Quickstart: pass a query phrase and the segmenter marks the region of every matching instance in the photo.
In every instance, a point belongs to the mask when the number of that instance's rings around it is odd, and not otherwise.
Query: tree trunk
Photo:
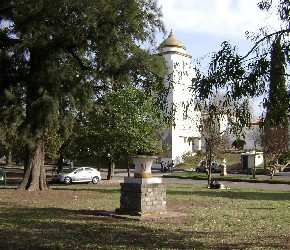
[[[208,168],[208,187],[210,187],[211,179],[212,179],[211,172],[212,171],[211,168],[211,163],[209,163]]]
[[[58,159],[57,166],[58,166],[57,173],[58,174],[62,172],[63,170],[63,166],[64,158],[62,153],[60,153],[60,155]]]
[[[11,166],[12,164],[12,154],[11,150],[8,150],[6,154],[6,166]]]
[[[116,164],[112,163],[109,165],[107,179],[110,180],[112,179],[114,173],[115,165]]]
[[[130,171],[129,162],[128,159],[126,164],[127,168],[127,176],[130,177]]]
[[[32,191],[47,190],[48,188],[46,181],[46,177],[44,165],[44,137],[42,131],[38,131],[38,135],[36,138],[35,143],[35,147],[29,151],[29,155],[28,164],[26,168],[25,169],[24,176],[21,184],[19,185],[18,190],[25,190]]]
[[[254,179],[256,178],[256,166],[254,161],[253,171],[252,176],[253,180]]]
[[[264,152],[264,174],[266,174],[267,170],[267,162],[266,155]]]
[[[208,167],[208,187],[210,187],[211,180],[212,178],[211,174],[212,170],[211,166],[212,164],[212,151],[210,146],[209,149],[210,147],[208,157],[206,159],[206,164],[210,164],[206,167]]]

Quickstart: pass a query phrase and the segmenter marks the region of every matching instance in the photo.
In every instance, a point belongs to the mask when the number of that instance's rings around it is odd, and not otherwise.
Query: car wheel
[[[93,184],[97,184],[99,181],[99,177],[96,176],[92,178],[92,182]]]
[[[66,177],[65,179],[64,177],[64,183],[67,184],[71,184],[72,182],[71,178],[70,177]]]
[[[200,169],[198,168],[196,168],[196,172],[200,172]]]

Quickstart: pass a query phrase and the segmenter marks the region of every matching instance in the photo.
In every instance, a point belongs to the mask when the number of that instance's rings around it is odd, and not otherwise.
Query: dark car
[[[217,163],[218,162],[213,162],[211,166],[211,171],[212,173],[221,172],[221,164]],[[206,172],[205,163],[203,160],[196,168],[196,172]]]

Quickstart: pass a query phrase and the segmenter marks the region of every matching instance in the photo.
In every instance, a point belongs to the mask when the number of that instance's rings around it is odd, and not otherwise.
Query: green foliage
[[[264,100],[264,105],[269,111],[266,118],[271,125],[275,121],[274,125],[267,130],[270,130],[278,124],[282,124],[285,128],[289,126],[289,93],[287,93],[287,82],[285,82],[285,62],[284,53],[288,63],[290,62],[289,29],[290,14],[289,16],[290,1],[280,0],[277,9],[271,0],[263,0],[257,5],[263,10],[271,11],[276,14],[281,23],[281,30],[271,32],[270,29],[262,28],[258,34],[247,32],[248,38],[255,42],[254,46],[245,56],[239,55],[237,48],[231,46],[229,42],[224,42],[220,51],[213,54],[207,72],[203,73],[198,69],[197,76],[193,84],[193,92],[197,97],[197,101],[200,110],[205,110],[207,115],[211,117],[227,117],[229,122],[229,127],[231,133],[236,134],[238,138],[244,126],[250,126],[251,115],[248,100],[249,98],[262,96],[268,94],[269,98]],[[278,134],[269,136],[266,150],[268,154],[279,156],[288,143],[288,133],[277,128],[272,134]],[[213,98],[219,93],[221,96],[220,100],[214,103]],[[283,138],[277,139],[280,130]],[[283,141],[284,146],[280,145]]]
[[[289,149],[287,153],[286,151],[280,158],[279,161],[281,164],[285,164],[289,162],[290,162],[290,153]]]
[[[111,1],[102,0],[98,1],[83,0],[85,1],[67,0],[52,1],[46,0],[21,0],[17,1],[3,0],[0,7],[0,98],[8,91],[16,96],[18,108],[24,116],[20,124],[21,134],[25,137],[27,145],[33,150],[35,144],[36,136],[41,132],[50,144],[56,147],[52,155],[56,155],[57,147],[63,147],[60,141],[66,142],[73,131],[75,120],[93,107],[93,101],[105,92],[113,88],[131,85],[142,87],[148,91],[162,89],[164,86],[162,80],[165,70],[164,64],[161,57],[154,55],[139,46],[143,43],[153,43],[156,30],[165,31],[161,19],[162,15],[156,0],[128,1],[121,0]],[[9,109],[9,105],[5,105],[5,112],[12,113]]]
[[[249,124],[250,120],[250,116],[248,98],[259,94],[261,89],[265,84],[264,79],[264,72],[267,67],[267,62],[264,58],[258,61],[254,64],[247,65],[243,62],[242,57],[237,54],[236,48],[231,47],[228,42],[224,42],[220,51],[213,55],[209,68],[206,74],[201,73],[201,71],[197,70],[197,76],[193,84],[193,93],[196,93],[198,106],[201,106],[200,109],[204,108],[207,113],[215,113],[215,116],[226,117],[231,124],[230,128],[234,134],[239,134],[244,126]],[[214,101],[215,97],[219,96],[218,100]]]
[[[197,166],[200,161],[204,159],[206,155],[201,151],[196,151],[195,153],[189,152],[184,153],[182,156],[182,162],[188,165],[193,166]]]
[[[289,103],[290,99],[286,89],[285,66],[286,62],[285,57],[283,50],[281,46],[281,37],[279,37],[273,42],[271,54],[270,75],[270,81],[269,85],[268,98],[265,104],[267,111],[265,122],[265,126],[272,125],[276,125],[280,124],[287,128],[289,121],[288,115]]]
[[[63,139],[59,133],[55,130],[51,130],[47,133],[46,137],[46,141],[45,146],[46,146],[45,150],[46,156],[47,157],[50,159],[58,159],[59,155],[59,150],[63,144],[64,143]]]
[[[16,94],[20,92],[18,87],[12,87],[5,90],[2,96],[0,96],[0,146],[4,154],[6,155],[11,153],[13,156],[17,155],[21,155],[20,153],[23,149],[22,136],[19,132],[19,127],[23,119],[23,111],[20,105],[21,102],[19,96]]]
[[[160,131],[167,126],[167,118],[161,106],[156,100],[156,95],[149,95],[146,91],[132,87],[128,87],[117,91],[111,91],[107,92],[96,101],[94,110],[85,119],[81,127],[83,148],[97,153],[97,157],[110,157],[115,162],[121,162],[126,163],[131,156],[137,153],[155,153],[161,150],[160,137]]]

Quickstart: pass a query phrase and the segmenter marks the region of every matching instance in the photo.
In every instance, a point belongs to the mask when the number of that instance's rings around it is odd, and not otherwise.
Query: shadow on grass
[[[70,210],[58,208],[9,208],[0,210],[1,219],[0,235],[1,249],[13,250],[22,249],[118,249],[222,249],[248,249],[252,246],[252,242],[245,241],[241,243],[221,243],[222,239],[231,237],[231,233],[218,231],[210,232],[204,232],[201,228],[199,231],[187,230],[175,228],[173,223],[169,220],[165,221],[166,226],[172,223],[171,227],[160,228],[156,222],[154,223],[129,221],[108,217],[97,216],[94,210]],[[260,247],[268,248],[269,247],[276,248],[278,244],[272,245],[260,243]],[[208,237],[216,240],[206,241]]]
[[[89,189],[83,188],[73,188],[72,186],[68,187],[62,187],[64,188],[57,186],[59,187],[51,187],[52,190],[56,190],[61,191],[59,190],[66,191],[84,191],[88,192],[103,193],[113,194],[116,193],[120,193],[120,189],[114,188],[110,189],[106,188],[93,188],[95,189],[87,188]]]
[[[285,191],[273,192],[256,190],[252,192],[248,191],[227,190],[213,189],[207,189],[199,191],[197,190],[185,190],[180,191],[178,190],[167,190],[167,194],[170,195],[184,196],[193,195],[207,197],[217,197],[234,199],[255,200],[263,200],[280,201],[284,201],[282,200],[288,201],[290,198],[290,193]]]
[[[162,230],[155,230],[140,223],[129,223],[124,220],[120,220],[109,217],[96,216],[94,211],[80,211],[61,209],[52,209],[16,209],[9,211],[9,218],[7,217],[2,220],[2,225],[9,225],[1,228],[0,238],[2,249],[158,249],[162,248],[173,249],[190,249],[195,248],[204,249],[204,245],[195,240],[186,241],[184,232],[169,232]],[[150,243],[147,242],[150,238]]]

